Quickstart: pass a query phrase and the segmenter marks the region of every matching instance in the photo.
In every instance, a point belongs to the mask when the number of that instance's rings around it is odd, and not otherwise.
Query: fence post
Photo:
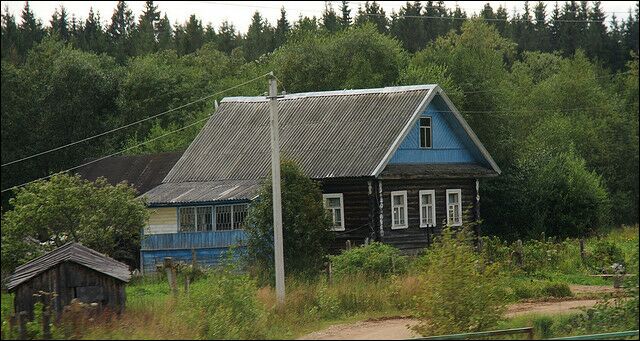
[[[177,287],[176,274],[175,268],[172,257],[165,257],[164,260],[164,266],[168,281],[171,289],[174,296],[177,296],[178,291]]]
[[[26,340],[26,330],[27,316],[27,312],[25,311],[20,311],[18,314],[18,323],[19,339],[24,340]]]
[[[346,250],[350,250],[351,248],[351,240],[347,240],[346,243]]]
[[[184,286],[185,294],[187,294],[188,296],[189,292],[190,280],[189,276],[185,276],[185,281]]]
[[[512,254],[512,258],[515,258],[514,262],[515,262],[517,266],[522,267],[523,265],[523,247],[522,242],[519,238],[516,242],[516,246],[515,249]]]
[[[40,291],[40,299],[42,303],[43,307],[42,316],[42,331],[43,339],[47,340],[52,338],[50,326],[51,310],[50,311],[51,297],[51,293],[42,291]]]
[[[580,250],[580,254],[582,262],[585,263],[586,259],[585,246],[585,241],[582,237],[579,241]]]
[[[329,261],[327,263],[327,279],[328,285],[332,285],[332,263],[333,262]]]

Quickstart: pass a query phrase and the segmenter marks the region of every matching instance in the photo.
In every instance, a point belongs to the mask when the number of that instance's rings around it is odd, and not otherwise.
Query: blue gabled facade
[[[436,95],[420,117],[431,117],[432,135],[432,148],[421,148],[419,144],[419,120],[417,120],[389,161],[389,164],[465,164],[474,163],[488,166],[488,162],[483,156],[471,139],[440,95]]]

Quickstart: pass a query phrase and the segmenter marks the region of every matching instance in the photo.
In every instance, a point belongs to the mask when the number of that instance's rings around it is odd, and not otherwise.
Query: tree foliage
[[[285,273],[304,277],[316,275],[323,265],[327,244],[332,236],[330,229],[331,224],[330,219],[323,206],[322,193],[319,184],[308,178],[297,164],[290,160],[282,160],[281,166],[282,219]],[[248,236],[248,256],[251,265],[255,265],[266,279],[273,279],[274,239],[272,190],[272,184],[269,177],[264,182],[259,191],[259,198],[251,205],[246,221],[246,229]]]
[[[140,233],[148,218],[148,212],[143,202],[137,198],[136,189],[124,183],[113,186],[102,178],[93,183],[76,176],[62,175],[53,176],[50,180],[34,182],[18,190],[15,198],[11,199],[13,210],[4,213],[2,219],[2,272],[11,272],[17,266],[69,241],[79,242],[88,247],[136,267],[140,244]]]

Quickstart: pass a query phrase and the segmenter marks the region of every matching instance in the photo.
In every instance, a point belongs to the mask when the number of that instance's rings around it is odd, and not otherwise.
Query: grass
[[[227,338],[246,338],[291,339],[325,328],[329,325],[395,316],[412,316],[414,312],[414,297],[428,285],[420,280],[420,261],[411,260],[408,273],[388,276],[352,275],[335,278],[330,285],[324,276],[308,282],[287,278],[287,300],[283,309],[277,309],[274,288],[260,287],[246,275],[214,272],[192,284],[189,297],[182,292],[176,300],[171,294],[166,280],[151,276],[135,279],[126,287],[127,305],[125,313],[119,318],[107,316],[90,321],[84,321],[76,328],[66,328],[66,337],[90,339],[176,339]],[[507,258],[503,258],[504,265],[502,283],[509,288],[509,302],[528,300],[564,299],[574,296],[568,289],[568,284],[597,285],[611,285],[610,280],[589,276],[593,271],[581,262],[577,240],[569,240],[556,243],[532,243],[528,255],[545,255],[549,257],[529,264],[536,271],[526,271],[514,268]],[[563,336],[561,327],[571,316],[552,316],[526,315],[500,322],[496,329],[535,325],[541,336]],[[627,264],[633,264],[638,246],[638,226],[613,230],[598,239],[610,241],[622,250]],[[2,293],[2,320],[5,321],[12,308],[12,295]],[[591,252],[598,241],[594,237],[586,242],[587,252]]]

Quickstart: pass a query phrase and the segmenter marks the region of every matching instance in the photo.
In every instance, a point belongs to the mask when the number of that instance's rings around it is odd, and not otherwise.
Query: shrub
[[[623,253],[621,249],[613,242],[605,239],[601,239],[596,242],[592,254],[589,258],[589,262],[592,267],[598,270],[603,272],[608,271],[610,266],[616,263],[624,265],[625,263],[625,258]]]
[[[543,290],[545,296],[561,298],[562,297],[572,297],[573,293],[571,292],[570,288],[566,283],[554,282],[544,283]]]
[[[391,274],[397,274],[406,273],[408,262],[406,256],[401,256],[398,249],[389,245],[377,242],[374,242],[368,245],[357,247],[343,251],[340,255],[331,257],[333,271],[336,277],[361,273],[370,276],[387,276]]]
[[[474,253],[472,245],[465,242],[466,231],[460,232],[455,235],[449,229],[445,229],[439,242],[435,243],[424,257],[428,258],[422,274],[423,289],[416,296],[416,315],[423,321],[415,329],[425,335],[450,334],[450,333],[480,331],[490,329],[500,320],[505,308],[505,292],[497,279],[498,274],[494,266],[485,266],[479,257]]]
[[[324,208],[322,200],[322,193],[318,183],[308,178],[297,164],[290,160],[282,160],[281,167],[282,213],[283,227],[283,245],[285,272],[290,275],[308,277],[316,275],[323,265],[328,241],[334,236],[330,230],[331,221]],[[246,221],[248,263],[253,265],[261,280],[273,283],[274,271],[272,184],[269,177],[262,185],[259,191],[259,199],[255,201],[250,208]]]
[[[179,304],[179,310],[189,318],[194,328],[199,328],[198,334],[207,339],[217,339],[260,338],[264,314],[256,295],[257,289],[256,283],[248,275],[233,273],[228,267],[211,274],[205,279],[195,283],[191,288],[188,297],[184,297]]]

